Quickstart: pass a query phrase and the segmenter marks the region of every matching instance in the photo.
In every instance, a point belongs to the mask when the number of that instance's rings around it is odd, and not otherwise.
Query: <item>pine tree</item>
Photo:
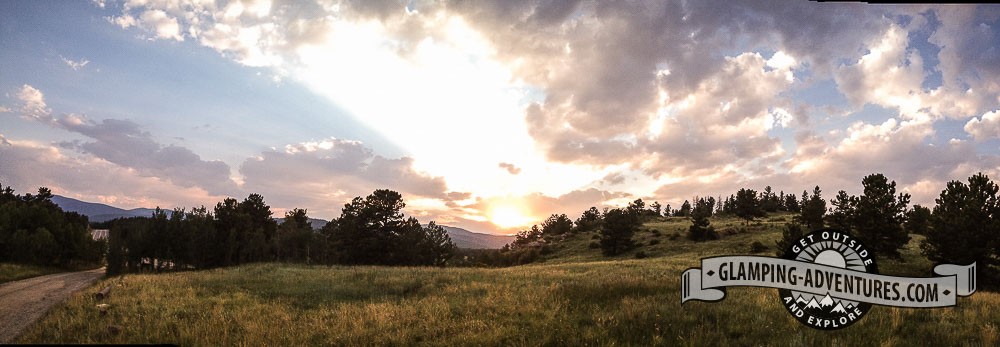
[[[888,180],[883,174],[872,174],[863,178],[864,193],[859,198],[850,198],[854,205],[853,213],[849,214],[847,218],[848,222],[858,238],[879,254],[898,259],[902,258],[898,250],[906,245],[910,238],[902,226],[905,219],[906,208],[909,203],[910,195],[905,193],[896,194],[896,182]]]
[[[764,216],[765,214],[761,206],[760,200],[758,198],[756,191],[750,189],[742,188],[737,192],[734,204],[735,211],[735,215],[745,220],[745,224],[747,224],[755,218]]]
[[[600,239],[600,244],[604,255],[611,256],[617,255],[626,252],[634,247],[633,235],[638,229],[640,225],[639,216],[629,209],[624,209],[616,208],[608,211],[604,214],[604,222],[601,230]]]
[[[710,201],[703,199],[698,199],[691,215],[692,219],[692,224],[689,228],[689,232],[688,237],[694,241],[702,241],[718,239],[718,235],[710,224],[709,218],[711,217],[713,205]]]
[[[591,207],[582,213],[580,217],[576,220],[575,225],[576,230],[582,232],[593,230],[599,228],[602,218],[601,214],[596,207]]]
[[[931,211],[929,208],[918,205],[914,205],[910,211],[907,214],[906,222],[903,224],[908,233],[926,235],[929,228],[929,222],[931,215]]]
[[[810,230],[814,230],[822,228],[824,225],[823,218],[826,212],[826,202],[822,198],[820,189],[817,185],[814,189],[812,196],[809,196],[804,190],[801,204],[800,217],[799,215],[800,222]]]
[[[983,282],[997,284],[1000,280],[997,265],[1000,265],[1000,201],[998,201],[998,186],[985,175],[979,173],[968,178],[968,184],[958,181],[951,181],[938,197],[930,219],[930,227],[921,248],[931,261],[942,263],[949,263],[965,265],[975,262]]]

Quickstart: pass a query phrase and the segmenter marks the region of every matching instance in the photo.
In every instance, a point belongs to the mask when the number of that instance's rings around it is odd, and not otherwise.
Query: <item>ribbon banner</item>
[[[687,269],[682,276],[682,303],[690,300],[717,301],[725,297],[724,287],[741,286],[768,287],[822,295],[826,294],[842,299],[888,306],[923,308],[955,306],[957,296],[968,296],[976,291],[976,264],[964,265],[942,264],[934,268],[935,277],[902,277],[874,274],[820,264],[779,258],[754,256],[726,256],[702,259],[701,268]]]

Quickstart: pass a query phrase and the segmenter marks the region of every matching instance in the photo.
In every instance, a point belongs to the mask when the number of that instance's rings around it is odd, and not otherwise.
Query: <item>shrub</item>
[[[588,246],[588,248],[593,249],[595,249],[600,248],[600,244],[597,242],[591,242]]]
[[[769,248],[759,241],[755,241],[751,244],[750,249],[750,253],[760,253],[764,252],[768,250],[768,249]]]
[[[649,241],[649,245],[656,245],[660,243],[660,240],[656,239]]]
[[[635,258],[638,259],[642,259],[647,257],[647,254],[643,251],[639,251],[635,254]]]

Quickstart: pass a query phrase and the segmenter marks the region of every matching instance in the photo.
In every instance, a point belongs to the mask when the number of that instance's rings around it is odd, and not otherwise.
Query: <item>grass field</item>
[[[997,345],[1000,320],[1000,294],[981,291],[968,298],[961,298],[957,307],[938,309],[903,309],[877,306],[855,325],[841,331],[819,331],[799,324],[782,308],[775,289],[731,288],[723,301],[715,303],[692,302],[680,305],[679,275],[706,255],[747,254],[752,241],[760,241],[772,248],[780,236],[777,219],[746,227],[734,220],[713,221],[718,230],[735,229],[718,241],[694,243],[682,238],[670,239],[675,229],[686,228],[687,222],[679,220],[648,224],[645,228],[659,230],[660,237],[647,230],[636,236],[648,258],[634,260],[634,252],[609,260],[587,246],[592,236],[583,233],[565,241],[541,263],[501,269],[470,268],[332,267],[274,264],[256,264],[226,269],[157,275],[134,275],[105,279],[53,311],[17,341],[25,343],[175,343],[182,345],[534,345],[880,345]],[[882,274],[930,276],[931,265],[917,253],[918,235],[904,251],[905,263],[879,259]],[[100,315],[91,293],[107,285],[113,285],[108,315]],[[119,333],[110,332],[108,325],[120,327]]]
[[[4,283],[34,277],[56,273],[71,271],[63,268],[32,265],[5,263],[0,263],[0,283]]]

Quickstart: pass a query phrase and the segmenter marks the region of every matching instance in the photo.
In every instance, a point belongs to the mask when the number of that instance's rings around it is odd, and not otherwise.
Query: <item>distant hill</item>
[[[496,249],[500,248],[514,240],[514,236],[487,234],[472,232],[462,228],[446,226],[441,225],[449,235],[454,243],[460,248],[473,249]]]
[[[76,212],[87,216],[91,222],[103,222],[117,218],[128,217],[151,217],[155,209],[143,208],[138,208],[127,210],[99,203],[95,203],[82,201],[57,195],[54,195],[51,200],[57,205],[65,211]],[[165,208],[166,213],[170,215],[173,210]]]
[[[88,216],[91,222],[105,222],[116,218],[131,217],[151,217],[155,209],[143,208],[138,208],[127,210],[99,203],[87,202],[56,195],[51,200],[65,211],[76,212]],[[473,232],[460,228],[441,225],[459,248],[476,249],[498,249],[514,240],[513,236],[486,234]],[[311,218],[309,220],[312,227],[317,230],[321,228],[329,222],[323,219]],[[171,209],[164,208],[168,215],[172,212]],[[281,222],[280,216],[277,220]]]

